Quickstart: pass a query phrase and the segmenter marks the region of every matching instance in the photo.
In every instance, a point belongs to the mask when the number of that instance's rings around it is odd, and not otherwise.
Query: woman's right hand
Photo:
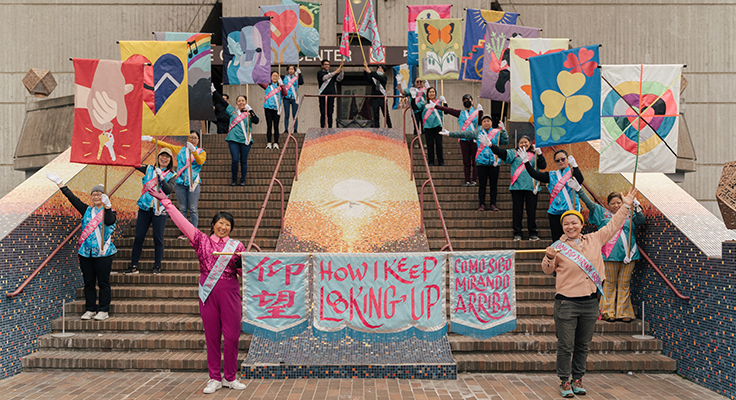
[[[638,192],[638,190],[634,187],[632,187],[623,199],[623,203],[627,205],[628,205],[630,209]]]
[[[47,172],[46,175],[47,179],[48,179],[53,182],[59,187],[63,187],[62,183],[63,182],[60,177],[58,177],[55,173],[51,172]]]
[[[558,253],[558,251],[554,248],[550,246],[546,248],[545,252],[545,256],[551,260],[555,260],[554,259]]]

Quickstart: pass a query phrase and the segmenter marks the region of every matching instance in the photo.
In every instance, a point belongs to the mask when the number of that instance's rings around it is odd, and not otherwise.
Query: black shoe
[[[152,272],[152,274],[156,275],[161,274],[161,270],[160,266],[154,266]]]
[[[124,271],[124,274],[128,275],[133,274],[138,274],[139,272],[136,266],[131,265],[128,269]]]
[[[444,166],[445,165],[444,161],[439,161],[439,166]]]
[[[433,166],[435,165],[434,161],[429,161],[428,164],[429,166]]]
[[[283,133],[286,134],[288,134],[288,129],[285,129]]]
[[[231,181],[233,182],[229,185],[231,186],[235,186],[237,185],[237,181]]]
[[[246,185],[245,180],[241,180],[239,185],[241,186],[245,186]]]

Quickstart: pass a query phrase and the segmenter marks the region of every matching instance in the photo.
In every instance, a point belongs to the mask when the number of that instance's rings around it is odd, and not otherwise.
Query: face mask
[[[470,101],[464,101],[463,104],[465,108],[470,108],[472,106],[472,102]]]

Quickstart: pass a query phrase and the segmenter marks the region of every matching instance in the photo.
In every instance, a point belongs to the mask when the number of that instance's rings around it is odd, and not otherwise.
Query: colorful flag
[[[270,83],[270,19],[266,17],[238,17],[236,18],[222,18],[223,40],[227,44],[223,46],[223,83],[227,85]]]
[[[401,94],[399,91],[399,84],[405,89],[412,87],[416,74],[416,67],[405,64],[401,64],[401,65],[393,67],[394,77],[394,96],[400,96]],[[398,109],[400,101],[405,98],[398,98],[398,97],[394,99],[392,110]],[[396,77],[400,77],[400,80],[396,80]]]
[[[345,8],[343,21],[342,28],[342,34],[339,51],[341,55],[349,60],[350,58],[350,51],[349,46],[350,42],[350,38],[349,33],[357,33],[357,28],[355,24],[355,19],[351,5],[350,0],[345,0]]]
[[[465,22],[466,26],[463,47],[463,53],[461,61],[461,79],[480,81],[483,75],[484,57],[484,47],[487,23],[493,23],[515,25],[519,14],[500,11],[474,9],[468,8],[466,12],[466,17]]]
[[[408,41],[407,64],[417,66],[419,61],[417,19],[435,19],[450,18],[451,14],[451,4],[446,5],[426,5],[408,6]]]
[[[422,19],[417,22],[419,29],[419,76],[426,80],[433,79],[457,79],[459,75],[461,44],[462,39],[461,19]]]
[[[297,64],[299,57],[299,51],[297,39],[297,27],[299,24],[299,5],[286,5],[260,6],[263,16],[270,17],[271,21],[271,47],[271,64]]]
[[[536,147],[542,147],[600,139],[600,100],[601,82],[599,66],[599,45],[591,45],[574,49],[529,58],[532,99],[535,123]]]
[[[567,50],[569,46],[569,39],[541,39],[517,38],[515,37],[510,39],[509,51],[510,57],[510,99],[511,103],[510,110],[510,121],[522,122],[533,122],[530,76],[528,58],[534,56],[552,53],[558,51]]]
[[[159,41],[186,41],[188,46],[187,60],[188,72],[189,100],[189,116],[190,120],[207,120],[214,121],[215,117],[212,105],[211,80],[211,34],[207,33],[154,32],[155,39]]]
[[[142,106],[144,87],[144,63],[140,61],[126,61],[83,59],[74,59],[75,81],[75,98],[74,121],[71,155],[71,162],[86,164],[117,165],[139,167],[141,160],[141,142]]]
[[[315,3],[302,1],[282,0],[282,5],[296,4],[299,5],[299,25],[297,28],[297,40],[299,47],[299,56],[314,57],[319,57],[319,21],[320,3]]]
[[[189,135],[188,83],[187,59],[188,47],[186,42],[136,41],[120,41],[121,59],[153,64],[144,68],[144,86],[143,101],[142,134],[151,136],[172,135]]]
[[[600,173],[649,172],[674,173],[676,168],[679,127],[678,120],[680,109],[680,88],[683,65],[602,65],[600,169]]]
[[[510,89],[509,46],[510,38],[518,37],[533,38],[537,38],[539,33],[539,29],[514,25],[487,23],[484,43],[483,70],[480,97],[492,100],[510,102]]]
[[[361,13],[363,17],[361,21],[355,21],[355,13],[352,9],[350,0],[346,0],[344,17],[343,22],[343,31],[340,46],[340,54],[349,59],[350,59],[349,44],[349,33],[357,33],[361,36],[371,41],[371,49],[368,57],[365,61],[368,63],[376,63],[381,64],[385,63],[385,49],[382,44],[375,18],[375,13],[373,5],[373,0],[366,0],[364,8]],[[356,23],[358,24],[356,29]]]

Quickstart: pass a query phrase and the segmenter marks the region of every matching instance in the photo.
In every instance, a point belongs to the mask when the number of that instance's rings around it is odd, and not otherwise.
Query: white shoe
[[[105,320],[109,317],[109,313],[107,312],[98,312],[94,319],[100,321]]]
[[[279,147],[278,143],[274,143],[273,146],[273,148],[278,150],[279,148]]]
[[[86,311],[81,317],[82,320],[90,320],[97,314],[93,311]]]
[[[266,145],[266,149],[272,149],[272,145],[273,144],[269,143]]]
[[[247,386],[241,382],[237,379],[231,382],[224,379],[222,383],[222,386],[227,387],[233,390],[244,390]]]
[[[211,394],[222,388],[222,383],[219,381],[212,379],[210,379],[207,384],[203,391],[204,394]]]

